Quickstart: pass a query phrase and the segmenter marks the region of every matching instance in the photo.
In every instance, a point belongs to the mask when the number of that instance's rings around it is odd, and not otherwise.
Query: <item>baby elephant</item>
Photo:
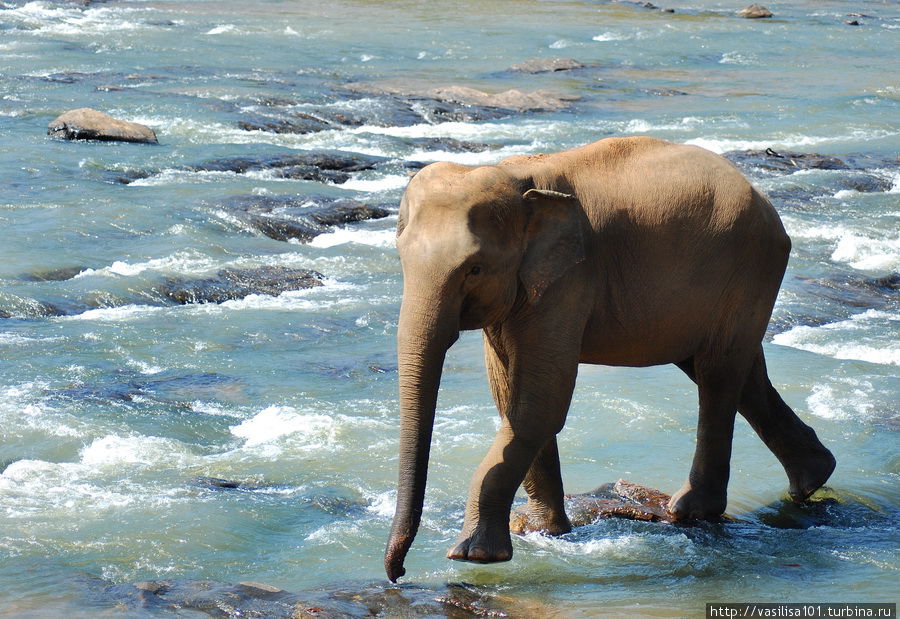
[[[826,481],[836,465],[832,455],[781,398],[769,380],[761,344],[790,253],[790,241],[774,208],[726,159],[703,149],[644,137],[608,139],[561,153],[513,157],[494,165],[473,167],[449,163],[431,163],[411,180],[400,203],[397,242],[405,282],[397,336],[401,422],[397,507],[384,561],[391,582],[404,574],[403,563],[421,519],[437,394],[445,355],[462,330],[483,329],[488,380],[502,421],[494,442],[472,479],[461,536],[449,551],[448,558],[487,563],[511,559],[509,515],[515,492],[524,483],[532,517],[550,534],[566,533],[572,527],[565,513],[556,437],[564,424],[580,363],[638,367],[674,363],[698,385],[699,417],[695,454],[687,480],[667,506],[675,519],[708,519],[720,516],[725,508],[735,413],[740,412],[786,469],[791,497],[803,501]]]

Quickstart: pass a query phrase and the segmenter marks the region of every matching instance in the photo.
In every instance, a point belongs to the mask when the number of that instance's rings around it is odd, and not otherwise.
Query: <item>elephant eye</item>
[[[475,276],[480,274],[482,270],[482,269],[481,265],[475,265],[468,271],[467,276],[472,275],[470,276]]]

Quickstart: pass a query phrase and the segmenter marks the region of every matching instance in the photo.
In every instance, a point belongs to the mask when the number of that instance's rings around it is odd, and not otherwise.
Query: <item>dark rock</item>
[[[48,124],[48,133],[51,137],[69,140],[85,140],[118,141],[144,143],[158,143],[157,136],[150,128],[140,124],[115,119],[99,111],[89,108],[79,108],[63,114]]]
[[[39,318],[63,316],[70,313],[55,303],[16,295],[0,290],[0,318],[8,319],[9,318]]]
[[[877,278],[871,278],[852,274],[819,278],[797,278],[804,286],[805,291],[850,307],[861,308],[882,308],[898,301],[897,294],[900,289],[900,273],[894,273],[889,275]]]
[[[352,105],[337,108],[326,105],[308,105],[300,112],[294,103],[262,105],[254,105],[249,108],[237,106],[241,118],[237,122],[238,127],[247,130],[265,131],[282,134],[305,134],[331,129],[368,125],[380,127],[407,126],[424,123],[436,123],[452,121],[473,122],[503,118],[515,114],[514,110],[494,106],[455,102],[417,92],[399,93],[352,85],[349,89],[333,93],[334,98],[352,102]]]
[[[425,101],[430,100],[448,104],[469,106],[486,111],[490,110],[506,115],[517,113],[537,111],[556,111],[570,107],[580,97],[572,95],[563,95],[544,90],[525,92],[513,89],[498,93],[490,93],[466,86],[454,85],[434,88],[414,81],[397,80],[373,83],[357,83],[348,85],[349,89],[365,93],[408,97],[412,101]],[[451,109],[447,112],[452,115],[456,111]],[[471,120],[488,119],[475,117]]]
[[[511,71],[534,74],[538,73],[568,71],[575,69],[583,68],[585,65],[573,59],[567,58],[541,58],[537,59],[531,59],[522,63],[517,64],[510,67]]]
[[[635,520],[673,522],[671,515],[666,511],[670,496],[659,491],[620,479],[615,483],[607,484],[589,493],[576,495],[566,495],[566,511],[573,526],[582,526],[593,523],[596,519],[615,517]],[[510,529],[513,533],[522,534],[533,531],[542,531],[543,522],[531,514],[524,505],[515,509],[510,516]]]
[[[304,134],[322,131],[334,127],[331,123],[308,114],[297,112],[292,112],[280,117],[269,117],[263,116],[238,122],[239,128],[249,131],[263,131],[280,134]]]
[[[266,266],[253,269],[224,269],[219,271],[215,277],[191,280],[185,280],[172,278],[158,288],[159,293],[166,298],[181,304],[202,303],[219,303],[230,300],[241,299],[252,294],[276,296],[284,292],[321,286],[324,276],[316,271],[275,266]]]
[[[187,405],[198,398],[233,401],[240,392],[241,386],[235,379],[215,373],[153,375],[149,377],[135,372],[122,370],[116,374],[115,379],[74,385],[67,388],[54,391],[52,395],[59,398],[94,401],[102,403],[115,402],[133,402],[137,398],[144,400],[153,400],[170,404]]]
[[[101,591],[101,599],[112,608],[125,612],[137,610],[144,613],[152,610],[204,615],[216,617],[269,617],[278,619],[392,617],[535,617],[556,614],[538,602],[515,600],[508,596],[497,596],[470,585],[451,584],[428,588],[411,585],[354,584],[350,583],[298,592],[290,592],[265,583],[247,581],[236,584],[208,581],[169,580],[137,583],[133,585],[110,584],[98,579],[91,585]],[[95,604],[102,603],[100,599],[94,599]]]
[[[312,152],[284,154],[224,157],[174,169],[198,172],[228,172],[239,174],[258,172],[270,172],[274,177],[301,180],[306,180],[339,184],[346,182],[354,172],[373,169],[376,165],[389,163],[388,158],[352,153],[316,151]],[[104,175],[105,180],[116,183],[129,184],[137,180],[148,178],[160,172],[158,170],[108,170]]]
[[[201,476],[194,479],[194,483],[202,487],[213,489],[241,489],[246,487],[244,482],[223,479],[219,478]]]
[[[76,266],[72,267],[65,267],[35,271],[25,274],[21,277],[23,280],[39,282],[48,281],[63,281],[71,279],[80,273],[88,269],[90,267],[82,266]]]
[[[427,137],[425,138],[403,138],[401,142],[430,151],[467,152],[482,152],[496,148],[494,145],[442,137]]]
[[[805,153],[777,152],[769,148],[764,150],[732,151],[724,155],[734,163],[740,165],[759,168],[776,172],[790,173],[802,169],[851,169],[848,164],[836,157],[812,153]]]
[[[753,3],[745,8],[738,12],[738,16],[751,19],[758,18],[769,18],[773,16],[772,12],[765,7],[757,3]]]
[[[324,182],[344,183],[350,178],[350,173],[374,168],[376,163],[387,161],[382,157],[345,153],[311,152],[312,153],[229,157],[217,159],[186,167],[192,171],[208,171],[231,172],[241,174],[249,172],[272,171],[276,177]]]
[[[355,200],[320,196],[264,196],[249,195],[234,197],[222,206],[232,212],[241,219],[267,236],[276,240],[285,241],[293,239],[303,242],[307,242],[316,236],[330,230],[335,226],[366,220],[386,217],[389,213],[388,209],[379,205],[371,206]]]
[[[650,95],[659,96],[685,96],[689,94],[686,92],[673,89],[646,89],[643,91]]]

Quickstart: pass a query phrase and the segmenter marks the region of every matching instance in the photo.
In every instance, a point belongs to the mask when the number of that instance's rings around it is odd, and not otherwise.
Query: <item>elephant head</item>
[[[418,528],[422,512],[430,447],[439,384],[446,350],[457,340],[460,330],[484,328],[501,322],[508,316],[540,301],[548,287],[571,267],[584,259],[586,219],[574,195],[535,187],[534,180],[513,175],[506,168],[493,166],[473,167],[438,162],[423,169],[410,182],[401,201],[397,234],[397,246],[404,275],[403,296],[398,328],[398,359],[401,425],[397,506],[385,555],[386,573],[392,582],[405,573],[403,563]]]

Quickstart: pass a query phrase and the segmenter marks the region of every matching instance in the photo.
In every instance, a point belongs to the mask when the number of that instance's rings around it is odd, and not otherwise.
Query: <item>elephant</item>
[[[725,158],[699,147],[639,136],[609,138],[559,153],[513,156],[494,165],[472,166],[436,161],[412,176],[400,201],[396,241],[403,274],[403,291],[397,334],[400,409],[399,468],[396,509],[385,554],[385,570],[391,582],[406,574],[403,565],[421,520],[439,383],[446,352],[464,330],[483,329],[486,373],[501,420],[496,438],[471,480],[461,535],[446,555],[451,559],[484,563],[507,561],[513,556],[508,517],[517,488],[524,486],[529,512],[549,535],[569,532],[556,436],[564,426],[580,363],[638,367],[675,363],[697,386],[700,399],[695,451],[687,479],[667,506],[674,520],[717,519],[725,510],[735,416],[739,411],[786,470],[791,498],[802,502],[828,480],[836,465],[833,455],[781,397],[769,380],[762,343],[792,246],[774,206]]]

